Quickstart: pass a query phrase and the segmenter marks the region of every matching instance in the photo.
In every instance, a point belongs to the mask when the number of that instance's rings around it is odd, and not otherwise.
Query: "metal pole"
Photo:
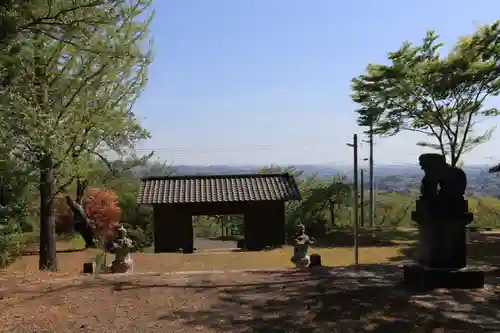
[[[360,219],[359,223],[361,227],[365,227],[365,223],[364,222],[365,218],[364,209],[364,171],[362,168],[360,171]]]
[[[370,123],[369,142],[369,208],[370,212],[369,219],[369,225],[372,229],[374,227],[375,211],[375,207],[374,184],[374,170],[373,147],[373,122]]]
[[[359,215],[358,206],[358,199],[359,201],[358,194],[358,141],[357,134],[353,134],[353,143],[348,145],[354,149],[354,163],[353,168],[354,166],[353,194],[353,222],[354,244],[354,264],[358,265],[359,262],[358,257],[358,248],[359,250],[358,241],[358,219]]]

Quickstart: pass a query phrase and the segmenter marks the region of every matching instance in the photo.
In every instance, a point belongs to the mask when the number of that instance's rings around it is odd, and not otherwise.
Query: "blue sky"
[[[418,43],[429,29],[435,29],[442,37],[442,41],[450,45],[460,36],[472,33],[478,24],[489,23],[498,18],[500,7],[498,0],[422,0],[418,1],[372,0],[335,1],[331,0],[300,1],[295,0],[155,0],[156,15],[151,27],[154,44],[154,62],[150,68],[149,84],[133,109],[143,124],[152,134],[152,139],[140,144],[139,150],[155,150],[159,159],[175,164],[346,164],[352,161],[352,150],[344,144],[351,141],[354,133],[362,134],[363,129],[356,126],[355,106],[350,100],[350,80],[363,72],[368,62],[385,62],[387,52],[395,50],[406,40]],[[376,140],[375,159],[378,164],[415,163],[423,149],[414,144],[423,139],[416,134],[401,134],[393,138]],[[500,131],[491,141],[468,154],[464,160],[466,164],[494,163],[500,155],[494,144],[500,141]],[[360,149],[360,157],[367,156],[368,148],[365,143]],[[488,121],[488,127],[498,122]]]

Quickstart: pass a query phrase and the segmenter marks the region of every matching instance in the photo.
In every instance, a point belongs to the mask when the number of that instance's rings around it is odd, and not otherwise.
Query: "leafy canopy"
[[[35,25],[30,25],[22,35],[31,37],[17,41],[21,47],[16,60],[21,65],[15,76],[10,78],[9,83],[0,93],[0,111],[3,116],[0,120],[0,130],[16,138],[10,150],[20,159],[37,167],[41,158],[49,156],[54,166],[58,188],[63,189],[77,177],[84,176],[95,153],[112,150],[122,154],[130,150],[138,140],[149,137],[149,133],[142,128],[131,109],[147,82],[147,69],[151,61],[151,51],[143,46],[147,38],[148,25],[151,18],[148,11],[151,1],[137,0],[133,1],[112,1],[104,2],[78,1],[80,10],[66,10],[65,19],[78,26],[68,30],[59,28],[40,30],[52,22],[45,19]],[[40,6],[40,15],[47,16],[50,11],[60,7],[46,8]],[[56,1],[59,7],[64,2]]]
[[[364,75],[352,79],[353,101],[360,105],[358,111],[358,123],[363,126],[373,125],[372,134],[391,136],[405,130],[418,132],[433,138],[434,142],[421,142],[420,145],[440,150],[442,154],[450,158],[452,165],[456,165],[463,154],[490,138],[494,127],[481,134],[474,134],[474,126],[483,118],[499,115],[499,109],[484,107],[488,97],[499,95],[500,89],[500,20],[492,24],[483,26],[470,36],[460,38],[447,55],[441,56],[440,51],[444,44],[438,42],[438,36],[433,30],[427,33],[421,45],[414,45],[409,42],[403,43],[400,49],[388,55],[389,65],[377,64],[369,64]]]

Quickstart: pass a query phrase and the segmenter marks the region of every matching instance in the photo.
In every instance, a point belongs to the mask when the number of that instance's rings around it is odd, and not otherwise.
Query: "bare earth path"
[[[194,247],[199,250],[201,251],[205,250],[222,249],[230,249],[237,248],[237,242],[235,241],[228,241],[216,240],[199,238],[195,238],[194,241]]]
[[[194,273],[107,275],[92,277],[74,277],[48,274],[40,278],[1,276],[0,303],[0,332],[49,332],[53,333],[80,332],[187,332],[280,332],[381,332],[500,332],[499,291],[492,287],[477,291],[435,291],[429,294],[417,295],[404,291],[397,285],[399,270],[393,265],[373,265],[360,268],[333,268],[316,271],[277,270],[253,272],[229,271],[222,273]],[[496,282],[494,277],[489,277],[489,283]]]

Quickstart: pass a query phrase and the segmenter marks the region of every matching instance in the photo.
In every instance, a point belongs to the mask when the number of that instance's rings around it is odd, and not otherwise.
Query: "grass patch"
[[[386,229],[382,230],[378,229],[360,229],[358,232],[358,247],[389,247],[405,245],[409,245],[413,243],[417,240],[418,231],[414,229]],[[354,247],[354,236],[351,229],[338,229],[330,232],[324,237],[316,238],[316,245],[324,247]]]
[[[211,240],[224,241],[239,241],[243,239],[245,237],[241,236],[214,236],[216,237],[212,237],[208,238]]]
[[[242,269],[291,268],[295,266],[290,262],[293,250],[291,247],[286,247],[269,251],[255,252],[237,252],[203,253],[186,255],[180,254],[138,254],[133,258],[136,260],[135,271],[155,271],[155,267],[162,271],[209,270]],[[312,248],[310,253],[317,253],[321,255],[323,265],[328,266],[348,266],[354,264],[354,253],[353,249],[345,248]],[[359,251],[359,262],[365,264],[388,263],[403,250],[398,247],[361,248]]]
[[[134,262],[134,272],[160,272],[202,270],[262,269],[283,268],[291,268],[295,266],[290,262],[293,250],[291,246],[284,248],[258,252],[212,252],[188,254],[170,253],[133,253],[132,258]],[[58,253],[59,272],[64,273],[80,274],[84,262],[92,261],[101,250],[89,249],[81,252],[69,253]],[[368,247],[359,249],[359,263],[366,264],[388,263],[395,257],[399,256],[404,249],[400,247]],[[352,248],[312,248],[310,252],[321,254],[323,265],[328,266],[348,266],[354,264],[354,253]],[[8,268],[13,271],[25,271],[35,272],[38,267],[38,256],[24,256]],[[107,254],[107,262],[110,263],[115,259],[113,254]]]
[[[85,249],[85,242],[80,235],[66,235],[62,236],[58,236],[56,240],[56,248],[58,252],[72,252],[81,251]],[[20,235],[20,241],[22,245],[22,255],[37,255],[39,252],[39,237],[38,233],[25,233]]]
[[[134,272],[162,272],[200,270],[262,269],[283,268],[290,268],[294,266],[290,261],[294,249],[289,246],[268,251],[252,252],[233,252],[229,250],[202,252],[191,254],[169,253],[147,253],[154,248],[147,248],[143,253],[133,253],[134,267]],[[379,264],[396,263],[414,256],[415,250],[413,241],[401,239],[392,241],[398,245],[388,246],[368,246],[359,248],[359,264]],[[472,235],[473,243],[469,247],[469,264],[500,265],[500,235],[487,235],[476,233]],[[321,254],[323,266],[348,266],[354,264],[354,252],[352,247],[311,247],[309,252]],[[80,274],[83,263],[93,260],[101,250],[93,249],[88,249],[84,251],[71,253],[57,253],[60,272]],[[13,271],[30,271],[34,272],[38,270],[38,256],[34,255],[20,258],[8,268]],[[114,255],[107,253],[107,263],[114,261]]]

